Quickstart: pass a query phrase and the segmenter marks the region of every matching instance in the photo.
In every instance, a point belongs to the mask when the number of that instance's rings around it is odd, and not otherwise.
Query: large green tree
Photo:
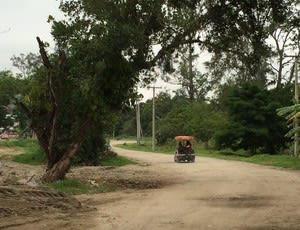
[[[27,90],[28,86],[27,84],[27,80],[25,80],[15,77],[12,72],[8,71],[0,71],[0,127],[4,130],[11,126],[15,122],[19,122],[22,127],[24,128],[25,124],[23,123],[27,122],[22,118],[24,117],[22,113],[21,113],[15,105],[17,95],[24,95]],[[15,121],[11,120],[12,116],[14,116],[16,120]],[[9,114],[11,116],[6,116]]]
[[[167,74],[163,79],[168,82],[180,86],[176,93],[183,96],[188,97],[191,102],[198,100],[204,101],[206,98],[209,91],[211,87],[209,78],[209,75],[201,73],[198,69],[198,62],[199,55],[196,50],[198,46],[193,41],[192,37],[190,37],[190,43],[183,46],[179,50],[177,55],[180,56],[178,62],[178,68],[171,74]]]
[[[270,36],[273,40],[274,46],[272,46],[272,55],[269,61],[274,74],[273,78],[271,79],[278,89],[284,85],[284,84],[292,82],[293,78],[293,67],[291,72],[287,70],[291,69],[292,63],[295,61],[289,55],[295,55],[297,51],[299,56],[300,38],[299,28],[300,24],[300,18],[298,13],[298,7],[296,7],[297,3],[292,1],[290,5],[287,9],[286,14],[287,15],[286,20],[282,23],[273,23],[270,27],[271,32]]]
[[[52,24],[52,32],[58,48],[58,53],[50,56],[45,49],[45,43],[38,38],[38,42],[44,67],[38,70],[33,78],[31,91],[21,104],[26,111],[32,122],[32,127],[37,135],[38,140],[48,159],[47,170],[43,177],[43,181],[53,181],[64,177],[71,164],[71,160],[80,150],[85,142],[104,134],[104,129],[111,121],[111,113],[118,110],[125,104],[130,104],[129,99],[134,96],[136,84],[139,80],[140,73],[152,67],[158,60],[162,60],[167,54],[173,52],[179,44],[186,42],[186,35],[194,29],[193,25],[176,22],[176,15],[180,15],[180,4],[176,1],[117,1],[107,0],[103,1],[81,0],[61,1],[60,9],[68,16],[65,20],[57,21],[53,17],[48,18]],[[160,48],[157,53],[153,53],[155,44],[160,44]],[[144,81],[149,81],[146,77]]]
[[[206,144],[215,134],[218,130],[223,128],[226,120],[226,116],[221,112],[215,109],[212,105],[202,102],[190,102],[188,98],[182,99],[184,98],[173,97],[174,105],[166,115],[162,119],[158,121],[157,128],[157,140],[159,144],[165,143],[168,139],[172,139],[178,135],[192,135],[198,138],[196,139]]]
[[[165,92],[160,92],[155,98],[155,118],[157,122],[158,122],[165,117],[168,112],[175,106],[176,106],[174,102],[171,97],[171,95]],[[152,125],[153,99],[148,99],[145,103],[141,103],[141,109],[140,107],[141,113],[141,124],[143,135],[147,136],[151,136],[152,134]]]
[[[271,69],[267,62],[272,53],[268,42],[268,38],[272,33],[275,25],[279,26],[284,24],[288,19],[288,13],[294,0],[280,0],[276,1],[262,0],[259,1],[255,0],[222,0],[220,1],[207,1],[207,18],[208,22],[206,31],[207,47],[213,53],[213,57],[209,66],[213,73],[213,77],[232,77],[239,85],[250,80],[254,81],[261,87],[265,87],[268,83],[267,74],[270,73]]]
[[[28,77],[34,70],[40,66],[41,66],[42,62],[40,57],[39,54],[35,54],[30,52],[31,53],[26,54],[22,53],[18,56],[14,55],[11,58],[12,63],[14,67],[15,67],[21,72],[20,75],[24,78]]]
[[[276,114],[276,109],[285,104],[288,104],[292,97],[290,88],[268,90],[262,89],[253,84],[249,83],[239,87],[232,87],[232,89],[224,100],[229,116],[229,122],[223,130],[220,130],[216,136],[217,148],[232,148],[233,150],[242,149],[248,150],[253,154],[257,153],[258,149],[268,153],[274,154],[275,153],[285,146],[286,142],[284,135],[286,132],[285,121]]]

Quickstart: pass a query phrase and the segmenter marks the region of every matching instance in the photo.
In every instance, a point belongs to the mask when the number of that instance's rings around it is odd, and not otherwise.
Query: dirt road
[[[210,230],[221,230],[234,229],[239,230],[300,229],[300,172],[245,163],[197,157],[195,163],[174,163],[172,155],[130,151],[114,147],[115,151],[120,155],[139,160],[139,165],[129,165],[117,168],[111,167],[92,166],[73,167],[66,177],[75,178],[87,183],[100,184],[109,182],[118,186],[117,192],[81,195],[73,197],[38,187],[31,183],[43,173],[44,166],[31,166],[13,162],[8,159],[0,160],[0,229],[11,230],[25,230],[40,229],[55,230],[59,229],[72,230],[180,230]],[[6,148],[4,153],[10,152]]]
[[[189,229],[247,229],[251,230],[258,229],[300,229],[300,172],[256,165],[246,163],[197,157],[195,163],[174,163],[171,155],[129,151],[114,147],[117,154],[140,160],[150,167],[145,166],[164,181],[168,181],[167,185],[160,189],[122,192],[94,196],[89,203],[98,202],[97,212],[94,218],[95,224],[95,229],[132,230],[157,230],[162,229],[166,230]]]

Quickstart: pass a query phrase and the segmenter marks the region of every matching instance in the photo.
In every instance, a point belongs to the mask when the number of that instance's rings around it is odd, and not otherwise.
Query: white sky
[[[1,0],[0,17],[0,71],[5,70],[17,71],[12,66],[10,59],[13,55],[18,55],[22,53],[27,54],[30,52],[38,53],[38,45],[36,39],[38,35],[42,40],[53,44],[50,32],[50,26],[47,22],[48,17],[50,14],[58,18],[62,15],[58,9],[59,1],[53,0]]]

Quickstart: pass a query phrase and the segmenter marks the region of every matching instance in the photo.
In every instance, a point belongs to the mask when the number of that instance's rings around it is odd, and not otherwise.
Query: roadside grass
[[[12,155],[12,160],[16,162],[25,164],[36,165],[44,164],[46,161],[45,156],[41,150],[36,140],[30,139],[13,139],[9,140],[3,141],[0,142],[0,146],[9,147],[9,148],[13,148],[17,147],[22,149],[23,153],[16,155]]]
[[[38,146],[36,147],[31,148],[24,150],[26,151],[22,154],[16,155],[12,157],[12,160],[16,162],[25,164],[34,165],[39,165],[44,164],[46,163],[46,159],[45,156]]]
[[[117,146],[122,148],[139,151],[152,152],[152,146],[151,141],[142,141],[140,145],[138,145],[135,143],[127,143],[125,140],[123,144],[118,144]],[[175,152],[176,146],[176,144],[175,143],[171,144],[169,142],[169,144],[161,146],[155,146],[155,152],[162,153],[166,153],[170,154]]]
[[[17,147],[23,150],[23,153],[16,155],[12,156],[12,160],[16,162],[21,163],[33,165],[37,165],[44,164],[46,163],[46,159],[44,154],[41,150],[36,140],[30,139],[11,139],[13,140],[0,141],[0,146],[8,147],[9,148],[13,148]],[[109,156],[101,160],[100,165],[103,166],[111,166],[118,167],[123,166],[129,164],[135,164],[135,162],[131,160],[121,156]]]
[[[81,181],[77,179],[71,178],[65,178],[65,179],[57,181],[50,183],[47,184],[47,186],[58,191],[71,195],[90,194],[101,193],[112,192],[117,190],[117,186],[110,184],[105,183],[92,186]],[[121,167],[130,164],[136,164],[136,162],[121,156],[111,156],[105,158],[101,160],[100,165],[103,166]]]
[[[85,182],[81,182],[80,180],[72,178],[65,178],[65,179],[57,181],[50,183],[47,184],[47,186],[58,191],[71,195],[89,194],[102,193],[112,192],[117,190],[117,186],[112,184],[105,183],[101,184],[97,184],[93,186],[90,185]],[[121,167],[130,164],[136,164],[136,162],[121,156],[109,156],[101,160],[100,165],[103,166]]]
[[[36,140],[30,139],[11,139],[7,140],[4,140],[0,141],[0,146],[9,147],[22,147],[26,148],[27,147],[31,147],[36,145]]]
[[[280,154],[273,155],[267,154],[263,154],[249,155],[246,151],[241,151],[224,150],[220,151],[208,149],[203,148],[201,145],[194,143],[193,147],[195,151],[197,156],[209,157],[226,160],[232,160],[245,162],[263,165],[273,166],[277,167],[300,170],[300,158],[296,158],[291,156]],[[118,147],[133,150],[149,152],[152,152],[151,143],[146,142],[138,146],[136,143],[126,143],[117,145]],[[176,149],[176,145],[174,141],[173,146],[171,142],[164,146],[155,146],[155,152],[159,153],[174,154]]]
[[[100,163],[101,166],[108,166],[119,167],[124,166],[130,164],[136,164],[136,162],[127,158],[126,158],[122,156],[109,156],[111,157],[107,157],[101,160]]]
[[[34,165],[38,165],[45,164],[46,160],[45,156],[41,150],[36,140],[30,139],[15,139],[13,140],[0,141],[0,145],[9,148],[16,148],[21,149],[23,153],[16,155],[11,156],[12,160],[19,163]],[[88,184],[77,179],[71,178],[67,178],[51,183],[47,183],[46,186],[55,190],[61,192],[71,195],[101,193],[116,191],[117,187],[116,185],[104,183],[105,184],[98,184],[94,186]],[[130,164],[137,164],[134,161],[121,156],[109,156],[101,160],[100,165],[103,166],[109,166],[118,167]]]
[[[81,182],[80,180],[76,179],[70,179],[66,179],[57,181],[50,183],[47,184],[47,186],[57,191],[72,195],[88,194],[101,193],[111,192],[116,190],[116,186],[109,184],[100,184],[96,186],[87,185],[87,184]]]
[[[197,155],[201,156],[217,158],[217,159],[232,160],[240,161],[257,164],[264,165],[279,167],[283,168],[300,170],[300,159],[288,155],[278,154],[273,155],[269,154],[261,154],[251,155],[244,153],[244,154],[226,151],[222,151],[208,150],[200,149]]]

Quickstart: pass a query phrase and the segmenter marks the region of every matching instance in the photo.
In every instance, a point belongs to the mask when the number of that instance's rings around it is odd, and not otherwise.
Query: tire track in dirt
[[[45,216],[57,216],[54,218],[58,218],[66,217],[73,213],[80,212],[83,208],[80,202],[76,198],[72,197],[60,192],[37,189],[29,188],[23,188],[25,187],[18,188],[6,186],[0,186],[0,229],[19,228],[23,227],[27,230],[26,225],[31,224],[35,224],[43,220],[44,222]]]

